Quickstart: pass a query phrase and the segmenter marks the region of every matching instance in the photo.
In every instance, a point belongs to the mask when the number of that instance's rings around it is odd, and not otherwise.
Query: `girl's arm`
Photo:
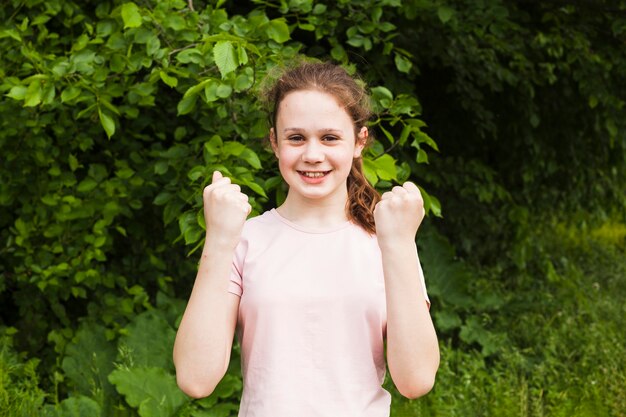
[[[405,183],[403,187],[395,187],[391,192],[385,193],[375,209],[375,218],[378,242],[381,250],[385,283],[387,314],[387,360],[391,377],[400,393],[408,398],[417,398],[429,392],[433,385],[439,364],[439,350],[437,338],[424,296],[424,292],[419,274],[419,266],[415,241],[415,234],[424,216],[423,201],[418,188],[413,183]]]
[[[207,233],[198,271],[191,295],[176,336],[173,353],[176,370],[177,383],[183,392],[192,397],[199,398],[210,395],[225,373],[228,367],[237,318],[239,303],[239,297],[228,292],[229,280],[234,252],[250,207],[245,196],[236,185],[231,184],[229,179],[216,172],[211,185],[205,188],[204,193],[205,221],[207,226]]]

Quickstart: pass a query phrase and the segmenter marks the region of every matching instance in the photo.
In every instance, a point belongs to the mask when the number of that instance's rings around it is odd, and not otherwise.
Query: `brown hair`
[[[364,84],[360,79],[351,76],[341,67],[332,63],[314,62],[302,62],[291,68],[286,69],[272,85],[265,89],[263,97],[269,110],[270,124],[275,127],[278,107],[280,103],[288,93],[299,90],[317,90],[332,95],[341,103],[353,122],[355,130],[355,137],[358,137],[358,133],[367,122],[371,116],[369,97]],[[363,173],[361,157],[354,159],[347,181],[348,197],[346,212],[348,218],[371,234],[375,233],[375,225],[373,213],[376,204],[380,199],[380,194],[368,182]]]

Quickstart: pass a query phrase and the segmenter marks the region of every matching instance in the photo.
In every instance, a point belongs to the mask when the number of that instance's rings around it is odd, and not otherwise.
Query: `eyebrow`
[[[329,128],[323,128],[317,130],[318,132],[331,133],[343,133],[343,131],[339,129]],[[283,129],[283,133],[292,132],[299,132],[306,131],[306,129],[295,127],[291,127]]]

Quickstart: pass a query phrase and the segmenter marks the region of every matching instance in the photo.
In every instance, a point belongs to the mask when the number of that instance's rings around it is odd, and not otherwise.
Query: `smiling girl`
[[[272,123],[270,140],[281,174],[290,189],[283,205],[245,221],[251,209],[246,194],[217,171],[203,193],[207,235],[195,283],[175,340],[174,355],[178,384],[185,393],[196,398],[209,396],[228,368],[234,333],[241,343],[243,390],[239,417],[389,417],[391,396],[382,386],[386,365],[399,392],[409,398],[417,398],[431,390],[439,363],[438,340],[430,317],[424,280],[415,245],[415,235],[424,216],[423,202],[418,188],[410,181],[380,196],[366,181],[361,169],[361,154],[368,141],[369,98],[363,87],[338,66],[326,63],[305,63],[285,72],[267,93]]]

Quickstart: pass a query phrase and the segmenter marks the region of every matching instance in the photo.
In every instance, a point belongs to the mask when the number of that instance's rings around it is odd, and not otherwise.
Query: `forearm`
[[[228,365],[236,320],[236,309],[233,305],[233,295],[228,292],[229,278],[234,250],[232,246],[213,242],[208,237],[202,253],[197,275],[190,298],[178,330],[174,347],[174,358],[179,386],[188,394],[195,397],[202,397],[210,394],[215,386],[222,378]]]
[[[428,392],[432,386],[439,363],[439,351],[437,338],[424,296],[424,291],[419,275],[419,267],[415,243],[411,241],[403,242],[396,241],[388,245],[381,245],[385,283],[387,314],[387,360],[391,376],[398,390],[407,397],[416,398]]]

